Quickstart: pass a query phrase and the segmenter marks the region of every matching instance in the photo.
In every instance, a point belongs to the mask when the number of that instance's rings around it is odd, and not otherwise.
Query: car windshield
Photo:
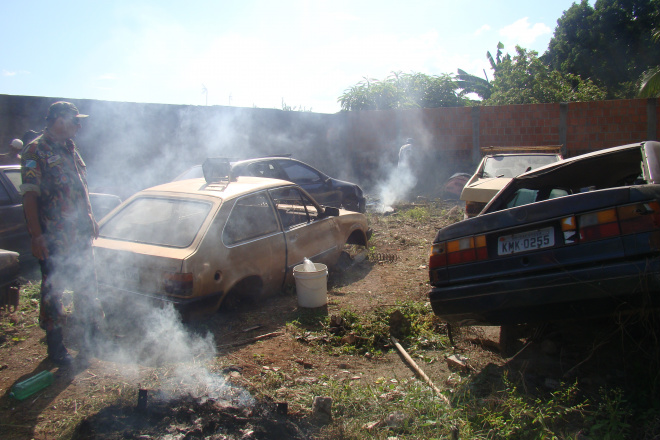
[[[486,178],[499,177],[512,178],[525,172],[558,161],[557,156],[553,155],[533,155],[528,154],[524,155],[493,156],[486,158],[484,165],[482,177]]]
[[[115,215],[110,218],[100,229],[100,236],[106,238],[150,244],[183,248],[190,245],[199,231],[201,226],[208,215],[212,205],[209,203],[195,200],[168,198],[140,197],[127,204]]]

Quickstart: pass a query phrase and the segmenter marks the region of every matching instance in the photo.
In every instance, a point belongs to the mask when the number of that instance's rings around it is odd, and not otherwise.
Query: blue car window
[[[282,167],[287,175],[288,176],[288,180],[299,184],[314,183],[319,182],[323,179],[319,174],[310,168],[294,162],[290,162],[288,163],[281,163]]]

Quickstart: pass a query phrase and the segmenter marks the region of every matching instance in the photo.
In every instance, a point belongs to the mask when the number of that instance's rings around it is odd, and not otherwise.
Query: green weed
[[[331,352],[354,354],[379,354],[392,348],[390,335],[394,335],[413,352],[420,349],[445,348],[449,345],[445,330],[440,332],[439,322],[427,303],[407,302],[374,310],[367,313],[357,313],[351,309],[342,310],[336,317],[305,311],[299,314],[296,319],[288,323],[289,329],[298,335],[314,340]]]
[[[402,211],[398,214],[403,218],[418,222],[428,222],[431,216],[427,207],[418,206],[416,207]]]

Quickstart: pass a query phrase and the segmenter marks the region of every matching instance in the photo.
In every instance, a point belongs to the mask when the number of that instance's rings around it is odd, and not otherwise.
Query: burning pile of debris
[[[315,427],[304,420],[296,419],[286,414],[286,406],[272,402],[257,402],[249,406],[226,400],[206,397],[196,398],[190,395],[172,399],[167,397],[163,393],[141,390],[136,406],[120,405],[109,406],[81,422],[71,438],[75,440],[102,439],[103,440],[131,438],[136,439],[224,439],[248,439],[252,440],[277,438],[296,439],[308,439]]]

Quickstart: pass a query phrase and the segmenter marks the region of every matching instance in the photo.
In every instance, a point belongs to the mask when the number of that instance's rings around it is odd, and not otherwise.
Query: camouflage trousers
[[[49,248],[49,258],[40,261],[42,278],[39,322],[42,329],[49,331],[62,328],[66,321],[66,314],[62,301],[65,289],[73,291],[73,316],[83,328],[96,328],[104,317],[97,294],[97,282],[94,264],[94,255],[90,240],[78,244],[64,252]]]

